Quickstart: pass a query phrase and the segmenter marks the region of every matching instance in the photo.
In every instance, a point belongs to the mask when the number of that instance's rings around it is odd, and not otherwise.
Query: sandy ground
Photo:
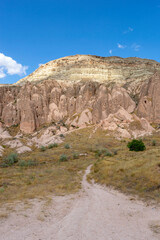
[[[160,208],[153,206],[146,206],[144,203],[140,202],[113,190],[94,184],[89,184],[86,180],[86,176],[90,170],[90,168],[88,168],[83,178],[82,185],[82,190],[78,194],[60,197],[55,197],[51,200],[45,201],[39,200],[35,200],[27,204],[20,203],[15,206],[11,214],[6,218],[0,218],[0,240],[149,240],[160,239]],[[1,214],[2,216],[3,209],[1,209]]]

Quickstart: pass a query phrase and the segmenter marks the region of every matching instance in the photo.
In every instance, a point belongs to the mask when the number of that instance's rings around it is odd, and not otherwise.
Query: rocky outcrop
[[[156,73],[150,80],[149,78],[149,82],[145,83],[144,82],[140,96],[140,100],[138,104],[137,113],[138,115],[147,119],[148,119],[148,121],[156,123],[160,123],[160,75]]]
[[[5,89],[1,88],[4,92],[1,105],[1,120],[5,126],[9,127],[16,124],[20,124],[20,130],[26,133],[31,133],[38,128],[44,124],[54,122],[60,121],[64,121],[68,118],[74,118],[75,114],[79,114],[86,110],[86,109],[90,109],[89,117],[90,119],[88,123],[98,123],[102,119],[106,118],[110,113],[115,113],[121,106],[129,112],[133,112],[135,108],[135,104],[125,89],[120,87],[108,88],[105,84],[101,84],[96,82],[88,82],[84,83],[82,82],[68,86],[59,83],[55,81],[45,81],[37,85],[29,83],[19,88],[15,92],[15,87],[13,88],[10,87]],[[78,121],[78,126],[83,124],[85,112]]]
[[[43,65],[32,74],[13,85],[4,85],[0,86],[0,121],[4,127],[9,127],[19,125],[22,132],[28,134],[32,133],[44,125],[56,122],[61,122],[69,128],[87,126],[91,124],[99,124],[102,120],[107,119],[109,115],[117,113],[119,109],[123,108],[129,114],[135,112],[140,118],[144,118],[151,122],[160,123],[160,98],[158,94],[158,90],[160,86],[160,63],[152,60],[133,58],[124,59],[117,57],[104,58],[100,57],[85,55],[77,55],[75,56],[67,57],[56,60]],[[6,135],[0,130],[1,137]]]
[[[111,114],[105,119],[100,122],[100,126],[105,130],[108,130],[110,134],[111,134],[117,137],[118,138],[136,138],[141,137],[145,135],[149,135],[153,133],[155,130],[149,123],[146,119],[137,117],[135,114],[129,114],[125,109],[121,107],[115,114]]]

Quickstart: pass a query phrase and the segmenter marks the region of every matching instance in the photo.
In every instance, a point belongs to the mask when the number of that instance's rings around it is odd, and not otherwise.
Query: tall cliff
[[[98,123],[102,120],[108,117],[110,113],[116,113],[122,107],[129,113],[135,112],[139,117],[143,117],[151,122],[160,123],[160,97],[159,93],[160,85],[160,63],[152,60],[133,58],[128,58],[110,57],[106,58],[86,55],[76,55],[55,60],[41,66],[34,72],[28,76],[22,79],[13,85],[4,85],[0,86],[0,120],[4,126],[20,125],[20,130],[26,133],[31,133],[44,124],[48,123],[61,121],[66,122],[70,119],[74,119],[76,115],[81,113],[87,109],[89,115],[90,123]]]

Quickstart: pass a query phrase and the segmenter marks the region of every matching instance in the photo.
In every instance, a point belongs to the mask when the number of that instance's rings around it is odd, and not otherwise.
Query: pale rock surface
[[[16,149],[17,153],[21,154],[22,153],[27,152],[31,152],[32,151],[31,148],[27,147],[29,146],[24,146],[24,145],[20,147],[19,147]]]
[[[107,119],[102,120],[99,126],[101,126],[104,130],[108,130],[109,131],[115,136],[118,138],[122,137],[123,138],[134,138],[141,137],[145,135],[149,135],[152,134],[155,129],[151,126],[147,120],[143,118],[139,118],[134,114],[129,114],[126,110],[121,107],[115,114],[110,114]]]
[[[7,145],[11,148],[18,148],[23,146],[22,142],[20,140],[16,139],[14,140],[13,140],[6,142],[6,146]]]
[[[160,99],[159,95],[160,81],[160,63],[152,60],[133,58],[128,58],[110,57],[106,58],[87,55],[76,55],[55,60],[43,65],[30,75],[13,85],[0,85],[0,118],[3,125],[8,127],[20,125],[20,129],[23,133],[30,134],[46,124],[59,121],[68,122],[72,125],[79,127],[85,126],[89,124],[98,124],[105,119],[111,114],[116,114],[121,107],[129,113],[137,112],[137,117],[147,119],[148,122],[160,123]],[[0,137],[9,137],[6,132],[0,133]],[[112,124],[111,128],[116,126]]]
[[[27,146],[23,145],[21,141],[18,139],[13,139],[15,140],[11,140],[7,142],[4,143],[10,147],[10,148],[15,149],[16,152],[20,154],[21,153],[28,152],[32,151],[31,148],[30,148]]]
[[[11,136],[8,132],[8,131],[4,129],[4,128],[0,126],[0,139],[7,139],[11,138]]]
[[[43,132],[41,132],[41,136],[37,137],[39,136],[36,136],[32,138],[32,142],[36,144],[37,147],[46,146],[50,145],[48,144],[59,143],[57,144],[62,143],[62,139],[57,135],[55,135],[56,133],[56,127],[51,127],[53,126],[49,127]]]
[[[0,148],[0,155],[1,157],[3,155],[3,151],[4,149],[1,145]]]
[[[66,124],[68,124],[72,126],[79,127],[85,127],[93,123],[91,110],[87,109],[85,109],[85,110],[78,114],[75,114],[70,118],[66,121]]]

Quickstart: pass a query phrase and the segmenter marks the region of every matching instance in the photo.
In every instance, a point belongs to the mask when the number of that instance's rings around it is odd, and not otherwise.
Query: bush
[[[38,164],[36,161],[32,160],[24,161],[26,160],[20,160],[18,163],[19,166],[22,167],[26,167],[37,166]]]
[[[133,140],[127,144],[127,148],[128,147],[130,151],[144,151],[146,148],[142,140],[137,140],[135,139]]]
[[[73,153],[73,159],[78,159],[79,157],[79,153]]]
[[[64,135],[62,134],[60,134],[60,137],[64,138]]]
[[[68,160],[68,157],[64,154],[63,153],[60,157],[59,161],[62,162],[64,162]]]
[[[4,162],[0,164],[1,169],[2,168],[6,168],[10,166],[6,163]]]
[[[67,149],[70,149],[70,145],[69,144],[65,144],[65,146],[63,146]]]
[[[156,141],[154,140],[152,140],[152,146],[156,146]]]
[[[110,157],[114,155],[107,149],[106,150],[104,154],[104,156],[109,156]]]
[[[114,155],[117,155],[118,154],[118,150],[114,149],[112,151]]]
[[[46,147],[42,146],[40,147],[41,151],[45,151],[46,149]]]
[[[49,144],[48,149],[55,148],[53,147],[58,147],[58,144],[56,143],[52,144]]]
[[[102,150],[96,150],[95,152],[95,156],[98,157],[100,157],[102,154],[103,153]]]
[[[12,153],[8,155],[4,160],[4,164],[8,165],[9,166],[13,165],[13,164],[18,162],[18,155],[16,153]]]

